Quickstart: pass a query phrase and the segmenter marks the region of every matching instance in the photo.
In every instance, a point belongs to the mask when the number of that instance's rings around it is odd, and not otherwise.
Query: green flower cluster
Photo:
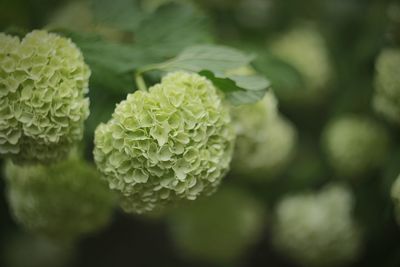
[[[373,100],[373,104],[374,108],[377,112],[381,114],[389,120],[393,122],[400,123],[400,78],[398,74],[400,67],[400,49],[385,49],[379,56],[376,63],[375,89],[375,94]]]
[[[235,151],[232,162],[232,168],[235,173],[247,177],[272,177],[278,174],[285,167],[292,157],[296,140],[296,131],[293,125],[281,115],[279,113],[277,107],[277,101],[272,92],[268,92],[263,99],[255,104],[249,105],[243,105],[232,109],[232,116],[237,135]]]
[[[400,174],[399,176],[393,184],[391,190],[391,196],[395,205],[395,213],[396,219],[399,225],[400,225]]]
[[[317,194],[307,194],[291,196],[287,197],[280,202],[277,207],[276,216],[277,216],[273,231],[274,235],[273,240],[277,249],[286,254],[304,266],[340,266],[348,263],[354,260],[358,256],[361,245],[361,237],[359,229],[353,220],[352,216],[353,202],[352,194],[346,188],[339,186],[329,186]]]
[[[80,50],[68,39],[43,31],[33,31],[25,36],[21,41],[17,38],[0,33],[0,155],[10,156],[16,162],[48,163],[66,157],[72,145],[83,137],[83,123],[89,113],[89,102],[85,95],[88,91],[88,81],[90,74],[90,70],[84,62]]]
[[[294,67],[301,74],[305,86],[304,90],[289,90],[292,88],[277,88],[276,93],[278,94],[278,98],[289,105],[307,106],[319,104],[328,94],[330,89],[328,84],[332,76],[332,68],[327,48],[324,40],[320,33],[310,26],[300,26],[293,29],[273,42],[270,46],[271,52],[280,59]]]
[[[216,89],[211,82],[197,74],[191,74],[183,72],[173,72],[163,78],[162,82],[151,87],[148,92],[138,91],[130,95],[117,106],[111,120],[107,123],[99,125],[95,133],[95,148],[94,152],[95,160],[99,169],[104,175],[109,184],[110,188],[119,192],[121,197],[121,205],[125,211],[141,213],[158,208],[182,199],[194,200],[199,196],[213,193],[228,170],[231,158],[235,136],[228,109],[224,104]]]
[[[100,229],[108,223],[112,214],[114,203],[114,197],[111,192],[101,180],[96,169],[77,158],[72,158],[49,166],[37,165],[18,166],[9,162],[5,169],[7,181],[8,197],[12,212],[17,221],[29,230],[43,235],[55,240],[66,241],[74,240],[80,235]]]
[[[260,236],[263,225],[264,212],[262,206],[252,196],[241,190],[229,186],[224,187],[211,197],[199,200],[185,207],[181,207],[172,214],[168,221],[171,237],[176,245],[186,257],[214,263],[224,263],[229,266],[244,254],[249,246],[255,243]]]
[[[324,148],[331,166],[341,175],[348,177],[359,176],[364,174],[381,166],[386,158],[389,147],[390,139],[388,132],[384,127],[374,120],[364,117],[353,115],[347,115],[331,122],[326,128],[323,137]]]

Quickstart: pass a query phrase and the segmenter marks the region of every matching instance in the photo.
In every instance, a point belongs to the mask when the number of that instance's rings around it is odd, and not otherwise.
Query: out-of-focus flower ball
[[[65,158],[73,145],[83,137],[83,124],[89,113],[89,100],[85,96],[88,91],[88,82],[90,74],[90,70],[84,62],[81,52],[70,40],[45,31],[33,31],[25,36],[22,40],[0,33],[0,155],[9,156],[16,162],[47,163]]]
[[[353,200],[351,192],[344,187],[338,186],[329,186],[318,193],[312,194],[313,193],[289,196],[283,199],[278,205],[276,211],[276,221],[272,232],[274,244],[276,249],[287,255],[295,261],[299,263],[303,266],[341,266],[349,263],[356,259],[359,253],[361,246],[361,234],[359,229],[352,218]]]
[[[296,131],[294,127],[290,122],[280,115],[277,109],[277,101],[272,92],[268,92],[262,100],[254,104],[248,105],[243,105],[232,109],[232,115],[237,134],[236,145],[232,165],[232,170],[236,173],[244,177],[248,177],[267,178],[279,174],[289,162],[292,157],[296,141]]]
[[[400,64],[400,49],[387,49],[382,51],[378,58],[376,63],[375,86],[375,94],[373,100],[373,106],[376,112],[381,114],[390,121],[400,124],[400,78],[399,74]]]
[[[327,126],[323,135],[323,140],[324,148],[330,164],[339,174],[348,177],[360,176],[381,166],[385,161],[389,148],[390,138],[386,129],[377,122],[369,118],[353,115],[347,115],[333,121]]]
[[[304,82],[305,88],[301,90],[294,90],[291,88],[276,88],[276,92],[279,100],[288,105],[303,107],[313,106],[319,104],[328,96],[330,89],[328,84],[332,77],[332,68],[324,38],[317,30],[310,26],[298,26],[300,27],[294,28],[271,43],[269,47],[271,52],[280,59],[294,67],[301,75]]]
[[[110,121],[98,127],[95,134],[95,148],[94,152],[95,160],[99,169],[104,175],[111,189],[117,191],[121,197],[122,206],[125,211],[141,213],[164,207],[170,203],[174,203],[180,200],[193,200],[202,195],[208,195],[214,192],[228,169],[231,160],[235,136],[228,108],[224,103],[213,84],[205,78],[198,75],[184,72],[173,72],[163,78],[162,82],[150,88],[148,92],[138,91],[130,95],[118,105]]]
[[[114,204],[114,196],[101,179],[95,168],[85,163],[80,159],[73,157],[67,160],[49,166],[37,165],[18,166],[11,163],[6,164],[5,175],[7,179],[8,199],[11,209],[16,221],[33,233],[37,233],[57,241],[72,241],[81,235],[98,230],[107,225],[111,217]]]
[[[183,255],[188,258],[201,260],[205,262],[222,263],[229,263],[234,261],[241,257],[245,253],[247,248],[256,242],[260,235],[262,229],[264,213],[261,205],[249,194],[236,188],[230,187],[223,187],[213,196],[205,199],[201,199],[187,206],[181,207],[171,214],[169,221],[169,227],[172,239]]]

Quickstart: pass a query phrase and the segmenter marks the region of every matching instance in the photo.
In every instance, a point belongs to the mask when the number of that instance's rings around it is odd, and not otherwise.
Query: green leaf
[[[109,89],[118,93],[125,92],[132,92],[134,87],[133,76],[134,70],[140,66],[154,62],[156,60],[150,52],[133,45],[117,43],[106,41],[95,35],[85,35],[72,32],[64,32],[63,34],[71,38],[74,43],[80,48],[85,58],[85,62],[89,65],[92,72],[91,79],[91,83],[97,87]]]
[[[215,86],[225,93],[226,98],[234,105],[247,104],[253,103],[263,98],[266,92],[266,90],[270,85],[269,81],[263,77],[258,75],[246,76],[238,76],[224,75],[216,74],[206,70],[204,70],[198,73],[203,76],[212,81]]]
[[[194,72],[199,72],[203,70],[209,70],[216,73],[224,73],[233,69],[248,65],[254,58],[254,56],[243,53],[236,49],[224,46],[216,45],[196,45],[198,46],[193,46],[186,49],[176,57],[164,63],[158,65],[158,67],[163,70],[169,71],[184,70]]]
[[[266,90],[254,91],[246,91],[240,90],[242,91],[235,91],[228,94],[227,95],[227,99],[234,105],[251,104],[256,102],[260,100],[265,96]]]
[[[264,90],[270,86],[270,82],[265,78],[263,76],[257,75],[253,75],[249,76],[227,76],[231,79],[235,81],[238,87],[245,88],[246,90],[257,91]]]
[[[93,63],[95,64],[89,64],[91,69],[90,87],[96,87],[100,88],[105,89],[116,94],[126,93],[133,92],[135,87],[133,76],[128,73],[117,73],[110,71],[106,66],[99,64]]]
[[[104,92],[99,88],[93,85],[89,90],[90,106],[90,114],[88,118],[85,122],[85,138],[88,143],[93,143],[93,138],[94,132],[98,125],[102,122],[107,122],[111,117],[117,103],[126,98],[126,94],[116,95],[108,94]]]
[[[237,87],[242,90],[237,90],[228,94],[227,95],[228,99],[235,105],[246,104],[254,103],[263,98],[266,92],[266,89],[270,87],[270,82],[262,76],[258,75],[254,75],[250,76],[227,76],[235,82]]]
[[[146,15],[140,8],[139,1],[137,0],[92,0],[91,2],[95,19],[99,22],[104,24],[113,26],[121,30],[132,31],[136,30]]]
[[[84,54],[85,58],[89,64],[93,64],[106,65],[115,72],[120,73],[135,69],[138,65],[143,59],[143,53],[137,49],[132,46],[117,43],[113,43],[105,41],[100,39],[94,40],[82,39],[78,40],[74,39],[74,41],[80,48]]]
[[[254,68],[267,77],[271,81],[272,87],[276,90],[297,90],[301,89],[305,87],[305,82],[303,77],[299,71],[296,68],[282,60],[268,53],[261,53],[253,63]]]
[[[206,43],[211,41],[212,37],[209,28],[209,24],[207,18],[191,5],[187,4],[177,4],[175,3],[162,6],[144,20],[135,35],[136,42],[139,46],[146,47],[161,57],[166,58],[175,56],[186,47],[200,43]]]
[[[236,49],[224,46],[214,45],[197,45],[186,49],[176,57],[162,63],[144,67],[141,71],[153,70],[172,71],[177,71],[181,70],[198,73],[212,81],[215,86],[222,91],[230,102],[235,105],[253,103],[261,99],[264,95],[270,84],[268,80],[262,76],[256,75],[245,76],[229,75],[230,72],[241,67],[248,66],[255,56],[246,54]]]

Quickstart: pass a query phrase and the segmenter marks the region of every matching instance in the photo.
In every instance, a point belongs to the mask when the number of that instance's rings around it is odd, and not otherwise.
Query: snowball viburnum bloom
[[[277,100],[272,92],[268,92],[263,99],[254,104],[244,105],[232,109],[233,122],[236,129],[237,136],[234,154],[232,164],[232,168],[234,172],[247,178],[248,176],[256,178],[268,178],[278,174],[287,164],[290,160],[293,154],[296,140],[296,130],[293,125],[280,114],[277,107]]]
[[[389,149],[390,137],[386,129],[376,121],[367,117],[355,115],[346,115],[335,120],[328,124],[324,132],[323,138],[324,146],[329,162],[334,169],[341,175],[348,177],[355,177],[360,176],[371,170],[378,168],[385,160]]]
[[[332,185],[315,194],[303,194],[290,196],[285,198],[278,204],[276,214],[276,220],[273,233],[274,244],[276,248],[289,256],[304,266],[342,266],[356,259],[359,254],[361,243],[361,239],[360,230],[352,217],[353,203],[353,197],[350,191],[343,186]]]
[[[90,74],[90,70],[84,62],[81,52],[69,39],[44,31],[33,31],[25,36],[22,40],[0,33],[0,155],[10,156],[15,162],[46,163],[59,160],[66,157],[72,145],[81,139],[83,135],[83,123],[89,113],[89,100],[85,96],[88,91],[88,82]]]
[[[150,88],[148,92],[138,91],[130,95],[117,106],[111,120],[105,124],[101,124],[96,130],[94,156],[97,165],[112,189],[120,193],[122,207],[128,212],[135,212],[139,213],[150,211],[181,199],[193,200],[199,196],[213,193],[228,170],[232,154],[235,134],[231,125],[229,112],[213,84],[205,78],[198,75],[184,72],[174,72],[165,76],[160,83]]]
[[[94,166],[89,165],[78,158],[73,157],[48,166],[40,165],[31,165],[21,166],[15,165],[10,162],[6,165],[5,171],[7,184],[8,199],[12,212],[19,223],[26,227],[29,231],[43,235],[54,240],[67,241],[73,240],[83,234],[98,230],[106,225],[110,220],[115,202],[114,196],[101,179]]]
[[[328,85],[333,75],[333,70],[328,51],[324,38],[315,28],[309,25],[303,25],[294,28],[274,41],[270,46],[271,52],[280,59],[294,67],[302,77],[305,86],[304,90],[294,90],[291,88],[277,88],[278,98],[289,105],[295,105],[301,107],[306,107],[318,104],[324,100],[328,94],[330,89]]]
[[[172,239],[182,254],[191,258],[214,263],[223,263],[228,266],[242,256],[250,246],[257,242],[259,238],[264,225],[264,214],[263,206],[250,194],[237,188],[227,186],[222,188],[212,196],[208,198],[201,199],[184,207],[175,210],[169,218],[168,223]]]
[[[398,74],[400,67],[400,49],[385,49],[379,56],[377,60],[376,66],[375,87],[375,94],[373,100],[373,105],[375,110],[391,121],[400,124],[400,78]]]

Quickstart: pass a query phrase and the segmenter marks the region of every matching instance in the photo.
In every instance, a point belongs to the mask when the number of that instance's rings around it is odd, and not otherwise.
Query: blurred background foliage
[[[230,187],[244,199],[236,209],[232,208],[235,203],[219,203],[219,211],[206,211],[208,203],[202,203],[190,210],[213,218],[204,224],[227,230],[220,238],[232,237],[231,242],[216,242],[222,246],[232,244],[234,252],[238,242],[249,244],[243,254],[236,253],[232,259],[220,261],[204,252],[197,257],[180,249],[179,238],[197,229],[195,224],[185,233],[176,234],[179,240],[172,241],[177,227],[193,220],[200,214],[186,214],[178,208],[176,217],[166,220],[163,214],[146,217],[130,216],[117,211],[110,227],[99,233],[86,237],[74,248],[61,248],[26,234],[13,222],[3,193],[0,202],[0,266],[147,266],[299,266],[295,262],[271,246],[273,211],[279,200],[287,194],[318,190],[332,181],[349,183],[355,198],[355,218],[362,228],[364,245],[360,257],[350,266],[400,266],[400,233],[395,221],[390,194],[391,185],[400,172],[400,128],[387,122],[374,114],[371,103],[374,87],[374,63],[382,48],[400,46],[400,3],[392,0],[202,0],[195,1],[149,0],[94,0],[82,1],[60,0],[1,0],[0,5],[0,30],[7,33],[22,36],[33,29],[44,28],[68,36],[79,46],[92,70],[90,89],[91,114],[86,123],[85,137],[82,145],[88,160],[92,160],[93,138],[94,130],[99,123],[108,120],[116,104],[135,90],[133,72],[140,66],[160,62],[177,55],[184,48],[194,44],[215,43],[232,46],[257,54],[253,67],[264,75],[271,81],[279,102],[279,110],[297,129],[297,145],[290,161],[276,176],[256,181],[232,172],[226,177],[222,186]],[[322,136],[326,125],[337,118],[349,114],[356,114],[371,117],[388,133],[390,144],[376,167],[354,177],[346,178],[335,170],[324,147]],[[241,229],[225,229],[220,222],[233,223],[248,215],[259,222],[242,222],[252,230],[242,236],[234,237]],[[146,74],[146,82],[151,85],[159,80],[160,72]],[[321,33],[314,40],[306,39],[309,31]],[[363,157],[363,153],[376,153],[374,146],[365,151],[353,157]],[[0,179],[0,191],[5,192],[4,179]],[[256,214],[240,215],[240,208]],[[286,45],[292,54],[287,58],[278,55],[287,55]],[[305,62],[295,57],[306,57]]]

